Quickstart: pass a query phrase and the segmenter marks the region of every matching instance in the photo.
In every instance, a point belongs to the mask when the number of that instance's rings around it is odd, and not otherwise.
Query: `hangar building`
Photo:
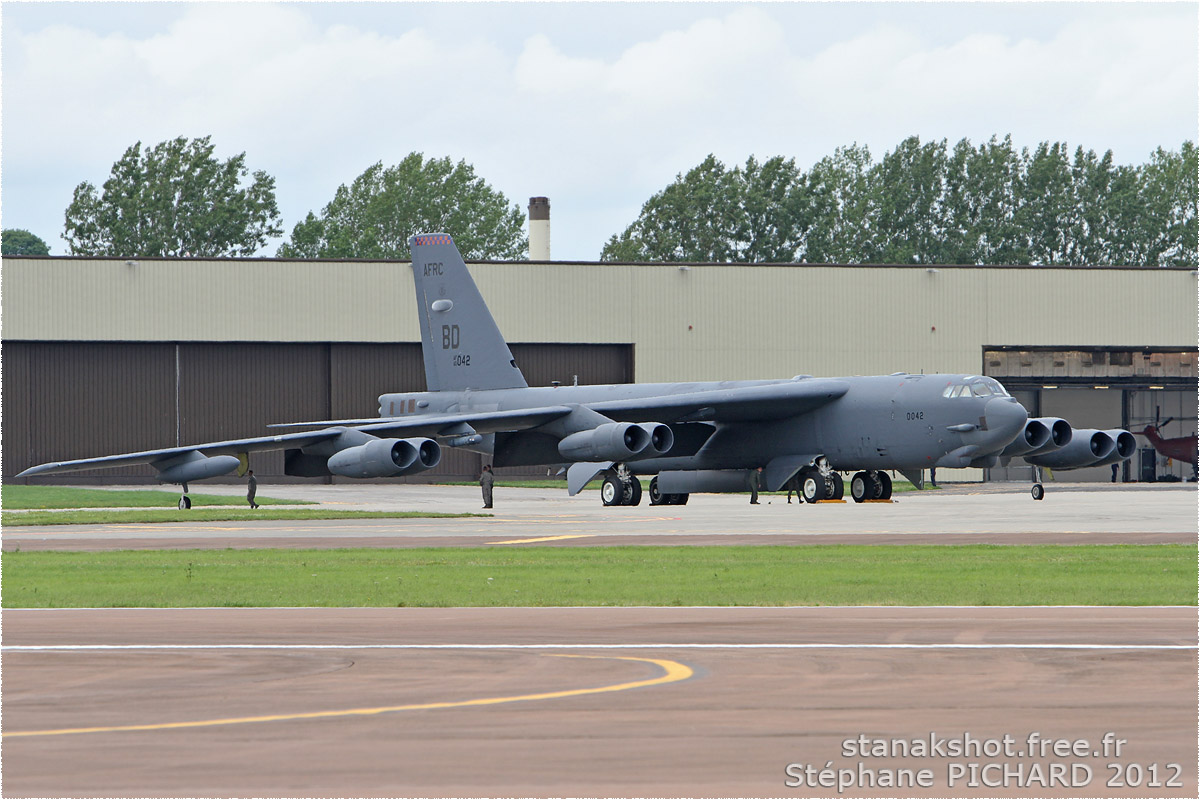
[[[1100,268],[582,263],[546,261],[472,263],[469,267],[530,384],[725,380],[919,372],[977,373],[997,377],[1036,415],[1061,415],[1077,426],[1140,430],[1150,422],[1172,418],[1163,435],[1193,434],[1197,415],[1197,274],[1189,268]],[[268,423],[375,416],[380,393],[425,389],[412,277],[406,261],[5,257],[3,261],[3,478],[37,463],[266,434]],[[1126,468],[1126,479],[1191,475],[1191,466],[1168,462],[1141,451]],[[154,471],[145,467],[55,476],[42,482],[147,481]],[[480,456],[449,452],[435,474],[474,478]],[[264,483],[284,479],[282,454],[253,454],[251,464]],[[991,479],[1029,479],[1029,469],[991,470]],[[1071,479],[1108,480],[1108,467],[1071,473]],[[978,470],[961,472],[963,479],[979,479]]]

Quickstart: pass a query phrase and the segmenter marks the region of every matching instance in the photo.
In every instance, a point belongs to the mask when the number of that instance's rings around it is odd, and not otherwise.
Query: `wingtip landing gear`
[[[187,510],[191,508],[192,502],[188,494],[189,489],[188,488],[187,483],[182,483],[182,493],[178,503],[179,510]]]
[[[1042,500],[1044,496],[1044,488],[1042,482],[1042,478],[1041,467],[1034,466],[1033,473],[1033,478],[1034,482],[1031,488],[1031,495],[1034,501],[1038,501]]]

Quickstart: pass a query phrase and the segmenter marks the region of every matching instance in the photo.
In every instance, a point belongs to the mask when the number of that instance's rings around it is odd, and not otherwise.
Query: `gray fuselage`
[[[836,471],[929,468],[954,451],[977,455],[998,452],[1019,434],[1029,414],[993,380],[965,375],[895,375],[888,376],[660,384],[619,384],[385,394],[379,398],[382,417],[461,412],[501,411],[559,405],[586,405],[618,421],[668,423],[676,433],[676,446],[664,456],[627,462],[634,473],[651,474],[666,470],[737,469],[757,468],[780,456],[824,455]],[[848,387],[843,395],[818,408],[780,419],[760,420],[731,418],[728,411],[669,420],[650,412],[605,410],[605,404],[740,388],[785,385],[798,380],[831,380]],[[500,449],[517,453],[498,466],[563,463],[563,459],[537,447],[513,448],[502,445]],[[950,387],[984,383],[988,394],[947,397]],[[466,449],[498,456],[495,436],[484,436],[483,441]],[[537,437],[536,429],[507,436]]]

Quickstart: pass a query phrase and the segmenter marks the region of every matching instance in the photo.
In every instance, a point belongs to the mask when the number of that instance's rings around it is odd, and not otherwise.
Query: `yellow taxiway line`
[[[32,731],[5,731],[2,736],[6,738],[96,733],[150,731],[270,722],[316,719],[336,717],[376,715],[393,712],[483,706],[526,701],[547,700],[621,691],[682,681],[694,675],[692,668],[676,661],[625,656],[596,656],[548,653],[548,657],[617,660],[651,663],[662,669],[664,673],[656,678],[597,687],[550,692],[455,701],[299,713],[132,725],[87,727]]]
[[[589,538],[595,534],[569,534],[567,535],[562,535],[534,538],[509,540],[493,542],[489,542],[490,545],[523,544],[562,540],[578,538]]]

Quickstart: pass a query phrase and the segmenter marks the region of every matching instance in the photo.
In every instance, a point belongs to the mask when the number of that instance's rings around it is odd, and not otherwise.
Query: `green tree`
[[[1199,249],[1197,219],[1198,172],[1197,147],[1194,142],[1185,141],[1178,152],[1157,148],[1142,169],[1141,194],[1141,218],[1143,222],[1138,237],[1137,249],[1142,257],[1137,263],[1159,266],[1183,265],[1196,267]]]
[[[965,138],[948,153],[945,140],[923,144],[911,136],[875,163],[866,147],[843,147],[816,163],[806,175],[781,156],[728,170],[712,155],[647,201],[636,221],[604,246],[603,260],[752,262],[802,260],[812,263],[877,263],[1081,265],[1139,264],[1196,266],[1199,257],[1197,145],[1189,140],[1177,151],[1156,150],[1144,165],[1116,165],[1111,151],[1098,154],[1077,146],[1072,159],[1067,143],[1044,143],[1017,153],[1009,135],[975,147]]]
[[[871,250],[870,242],[872,221],[871,179],[872,157],[867,146],[852,145],[837,148],[832,156],[827,156],[816,163],[805,177],[809,225],[806,231],[802,257],[808,263],[863,263]]]
[[[1075,211],[1073,197],[1073,179],[1066,144],[1042,142],[1032,154],[1026,149],[1022,153],[1024,179],[1018,196],[1020,204],[1018,221],[1029,243],[1029,263],[1036,265],[1062,265],[1067,263],[1070,249],[1070,238]]]
[[[1110,220],[1110,200],[1118,174],[1111,149],[1100,156],[1091,150],[1085,152],[1082,147],[1077,147],[1072,165],[1072,208],[1065,263],[1078,266],[1113,264],[1113,239],[1116,234]]]
[[[922,143],[914,136],[906,139],[892,151],[886,154],[872,172],[872,200],[876,207],[873,252],[866,254],[867,259],[888,263],[938,263],[945,260],[943,250],[946,234],[943,218],[944,186],[947,168],[946,141]]]
[[[280,258],[409,258],[408,238],[417,233],[440,232],[451,234],[465,259],[527,259],[528,241],[523,231],[524,217],[520,209],[476,175],[472,167],[463,161],[454,164],[447,158],[426,160],[421,153],[411,153],[399,164],[386,168],[378,161],[348,185],[342,184],[319,217],[311,212],[293,228],[291,239],[278,249]]]
[[[263,247],[269,238],[283,233],[274,193],[275,179],[262,171],[248,172],[244,152],[222,162],[215,158],[210,136],[190,140],[180,137],[143,150],[138,141],[114,165],[101,193],[89,182],[80,183],[66,212],[65,235],[72,255],[133,256],[250,256]],[[250,176],[249,185],[241,185]]]
[[[638,219],[619,235],[613,235],[603,249],[600,259],[612,261],[788,262],[795,260],[802,246],[808,211],[803,177],[793,160],[777,156],[762,162],[751,156],[744,165],[729,170],[711,153],[702,163],[681,176],[644,204]]]
[[[735,178],[715,156],[710,154],[702,162],[649,199],[643,206],[638,218],[619,235],[612,236],[602,250],[601,261],[670,261],[725,262],[734,260],[738,198]]]
[[[950,264],[1028,264],[1028,252],[1024,237],[1017,223],[1018,191],[1022,178],[1020,157],[1013,147],[1010,135],[999,142],[995,136],[976,149],[966,138],[956,145],[947,162],[944,208],[945,243],[938,262]]]
[[[21,229],[3,229],[0,239],[0,249],[3,255],[49,255],[49,248],[45,241],[27,230]]]

